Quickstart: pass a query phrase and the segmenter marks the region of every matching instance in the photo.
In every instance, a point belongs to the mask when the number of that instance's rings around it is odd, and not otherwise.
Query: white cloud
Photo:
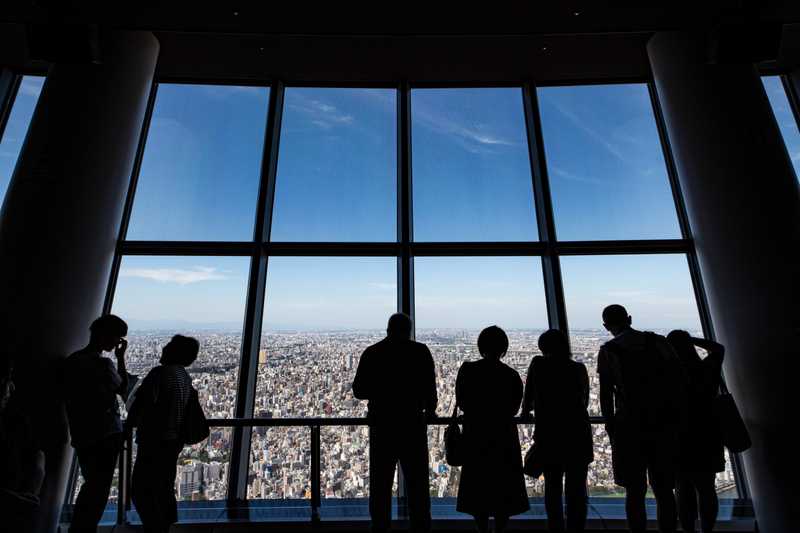
[[[607,185],[603,181],[592,177],[582,176],[573,173],[556,166],[550,166],[550,173],[553,175],[566,180],[571,181],[596,185]]]
[[[449,118],[439,113],[418,105],[414,112],[414,118],[421,124],[437,132],[455,136],[465,149],[473,153],[493,153],[492,148],[498,146],[512,146],[518,143],[511,141],[489,131],[486,124],[468,125]]]
[[[226,275],[218,272],[216,268],[210,267],[197,266],[189,269],[154,268],[150,269],[146,268],[123,268],[119,274],[123,277],[130,277],[150,280],[162,283],[172,283],[184,285],[207,281],[229,279]]]
[[[606,136],[586,124],[584,120],[571,110],[564,106],[559,104],[555,104],[555,108],[572,123],[597,142],[602,146],[612,155],[624,163],[628,164],[628,158],[620,147],[613,143],[609,142]]]
[[[298,95],[294,95],[289,107],[302,113],[308,116],[312,124],[317,126],[322,129],[329,130],[336,126],[345,125],[349,125],[354,123],[354,116],[340,111],[337,107],[316,99],[312,99]]]

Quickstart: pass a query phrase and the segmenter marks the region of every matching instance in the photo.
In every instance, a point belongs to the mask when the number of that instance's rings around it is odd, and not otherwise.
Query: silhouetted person
[[[29,419],[15,406],[11,405],[11,399],[15,388],[13,378],[13,364],[10,358],[0,354],[0,529],[7,531],[29,531],[32,526],[31,522],[39,504],[39,494],[45,474],[45,456],[36,443]]]
[[[692,337],[685,331],[676,330],[669,333],[667,337],[684,366],[688,377],[688,411],[686,431],[682,440],[681,451],[678,463],[677,488],[679,516],[682,528],[685,532],[694,532],[698,513],[698,500],[701,529],[704,533],[713,532],[718,512],[718,501],[715,484],[716,473],[725,470],[724,450],[721,433],[713,413],[713,402],[720,390],[724,347],[716,342]],[[702,360],[697,352],[696,346],[706,350],[709,354]]]
[[[548,330],[539,337],[538,346],[543,355],[532,359],[528,372],[522,410],[525,416],[533,411],[535,418],[534,438],[537,460],[544,467],[545,491],[545,505],[550,531],[564,531],[565,527],[561,488],[565,488],[567,508],[566,531],[584,531],[587,514],[587,480],[588,466],[593,460],[593,445],[588,413],[589,391],[589,379],[585,364],[573,361],[566,335],[558,330]]]
[[[521,451],[517,427],[514,417],[519,410],[523,394],[523,385],[518,372],[501,361],[508,349],[509,341],[504,331],[495,325],[482,330],[478,338],[478,349],[483,359],[461,364],[456,381],[456,403],[463,412],[463,437],[466,451],[461,473],[456,510],[474,516],[479,532],[489,531],[489,517],[495,517],[495,529],[498,533],[504,530],[510,516],[522,513],[530,509],[522,469]]]
[[[136,378],[126,371],[124,357],[127,346],[127,324],[116,315],[105,315],[95,320],[90,327],[90,340],[88,345],[67,358],[65,366],[65,397],[72,444],[75,449],[84,483],[74,505],[71,533],[88,532],[94,533],[105,509],[118,455],[121,448],[123,428],[119,413],[117,395],[125,400]],[[113,350],[116,358],[116,366],[101,354]]]
[[[175,485],[178,457],[183,448],[184,413],[192,390],[192,381],[186,369],[196,360],[199,350],[199,342],[193,338],[176,334],[163,349],[160,364],[148,373],[137,391],[128,416],[128,426],[137,428],[136,436],[138,448],[132,476],[132,498],[146,533],[167,533],[171,525],[177,521],[177,503],[175,495]]]
[[[610,305],[603,310],[604,327],[615,337],[600,348],[597,367],[600,383],[601,408],[612,447],[612,461],[615,483],[626,488],[626,513],[630,529],[635,532],[644,531],[646,527],[645,499],[648,477],[657,503],[659,530],[663,532],[676,531],[676,508],[674,495],[676,459],[680,432],[684,417],[685,383],[681,365],[674,351],[664,337],[651,332],[640,332],[631,327],[632,319],[622,305]]]
[[[353,385],[353,393],[356,398],[368,400],[368,418],[370,429],[370,494],[369,505],[373,531],[380,532],[389,530],[391,518],[391,498],[395,469],[399,460],[407,487],[409,517],[412,531],[430,531],[430,509],[427,418],[434,415],[437,403],[434,363],[428,346],[411,340],[412,321],[406,314],[397,313],[389,318],[386,338],[366,349],[361,356]]]

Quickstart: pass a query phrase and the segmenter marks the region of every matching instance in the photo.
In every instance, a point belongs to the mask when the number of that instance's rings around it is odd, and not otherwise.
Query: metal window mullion
[[[2,141],[6,125],[10,117],[11,111],[17,95],[20,86],[22,81],[22,76],[15,73],[8,69],[0,69],[0,141]]]
[[[536,207],[536,216],[540,240],[544,245],[544,251],[542,255],[542,268],[548,316],[549,327],[568,333],[568,325],[560,263],[558,255],[555,223],[544,151],[544,146],[535,85],[526,82],[523,87],[523,97],[534,198]]]
[[[414,297],[414,262],[411,246],[413,239],[413,202],[411,156],[411,91],[409,83],[405,82],[399,85],[397,96],[397,163],[398,167],[397,178],[398,189],[397,196],[397,239],[400,244],[400,252],[397,271],[398,311],[408,314],[412,320],[412,338],[415,338],[416,325],[414,321],[415,314]],[[407,488],[402,470],[397,464],[398,486],[398,519],[408,519]]]
[[[284,91],[283,83],[278,82],[271,89],[262,157],[261,174],[254,232],[254,239],[259,249],[252,257],[244,321],[235,413],[235,418],[252,418],[254,408],[264,308],[268,262],[267,248],[262,244],[269,240],[273,208]],[[252,431],[238,426],[233,430],[228,485],[228,502],[245,500],[247,496],[247,481],[249,469],[249,456]]]
[[[397,240],[400,245],[398,260],[398,299],[397,303],[398,311],[405,313],[414,318],[413,256],[411,247],[413,239],[413,199],[411,169],[411,144],[410,89],[408,84],[404,83],[399,87],[397,97]]]
[[[655,84],[650,80],[647,84],[652,107],[673,197],[682,237],[689,245],[685,252],[697,308],[704,336],[715,341],[716,337],[707,297],[696,252],[687,210],[681,189],[677,169],[673,157],[664,117],[661,109]],[[737,492],[740,498],[750,499],[749,485],[740,454],[730,454],[733,465],[733,469]]]

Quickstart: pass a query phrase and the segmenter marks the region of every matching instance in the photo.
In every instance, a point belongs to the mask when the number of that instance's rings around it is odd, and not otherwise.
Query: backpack
[[[616,361],[615,365],[618,370],[617,394],[621,395],[623,407],[619,414],[621,419],[631,427],[643,432],[656,432],[679,422],[681,418],[681,403],[685,398],[683,374],[677,357],[668,357],[662,353],[657,345],[661,340],[658,335],[651,332],[644,332],[645,338],[644,346],[638,349],[624,348],[612,341],[606,344],[606,348]]]

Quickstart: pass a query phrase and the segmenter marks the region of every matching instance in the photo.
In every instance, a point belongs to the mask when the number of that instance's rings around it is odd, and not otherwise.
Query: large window
[[[181,471],[181,479],[212,465],[216,489],[192,494],[194,498],[284,499],[282,510],[305,509],[318,485],[323,507],[369,495],[368,432],[363,423],[367,405],[353,397],[351,383],[363,349],[384,336],[387,316],[398,310],[415,315],[416,338],[430,345],[436,364],[440,416],[450,416],[459,364],[477,358],[476,337],[482,328],[496,323],[507,331],[512,345],[505,361],[524,379],[540,333],[550,327],[568,328],[575,358],[585,363],[592,378],[592,414],[599,414],[595,354],[607,338],[599,314],[610,303],[626,304],[639,327],[664,333],[678,327],[700,335],[708,326],[691,240],[673,189],[649,88],[643,83],[559,87],[447,88],[367,88],[248,87],[163,84],[158,87],[127,233],[121,241],[112,310],[131,322],[131,368],[142,373],[157,363],[160,347],[176,332],[198,336],[203,352],[191,372],[211,418],[254,418],[265,427],[228,428],[216,434],[212,453],[197,452]],[[443,459],[443,425],[430,425],[431,493],[438,498],[456,495],[458,477]],[[602,425],[594,425],[597,458],[589,475],[594,495],[617,495],[610,468],[610,450]],[[532,425],[519,425],[523,449],[531,444]],[[527,480],[530,496],[541,494],[541,482]],[[315,460],[319,465],[319,485],[314,478]],[[731,472],[720,487],[731,488]],[[367,512],[362,504],[347,512]]]
[[[790,158],[794,167],[796,176],[800,177],[800,129],[795,112],[792,108],[787,90],[784,84],[782,76],[762,76],[762,81],[778,125],[784,140]]]
[[[0,108],[0,205],[1,205],[12,176],[30,124],[44,81],[44,77],[36,76],[22,76],[18,83],[13,99],[9,99],[10,107],[4,128],[2,122],[3,110]]]

